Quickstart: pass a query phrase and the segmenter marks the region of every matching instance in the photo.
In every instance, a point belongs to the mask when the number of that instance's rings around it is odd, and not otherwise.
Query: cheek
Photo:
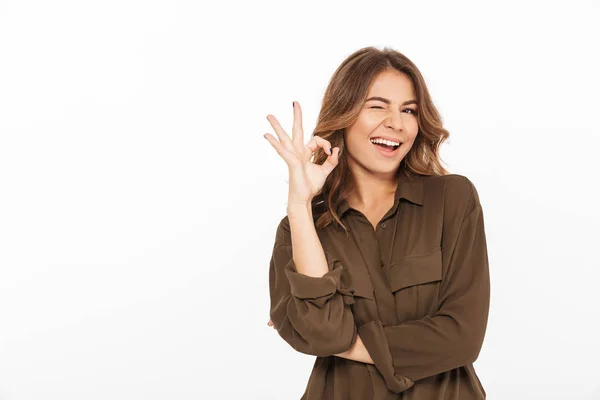
[[[410,130],[411,132],[414,131],[416,132],[418,129],[418,121],[416,117],[407,114],[403,121],[406,129]]]
[[[346,140],[347,143],[364,143],[372,133],[378,126],[378,122],[374,121],[372,118],[362,117],[357,120],[351,127],[346,130],[347,133]]]
[[[381,115],[377,115],[377,113],[371,113],[373,114],[368,114],[364,116],[357,121],[357,123],[362,125],[364,129],[373,130],[383,122],[385,118],[384,119]]]
[[[413,147],[415,140],[415,138],[412,138],[409,142],[405,143],[407,145],[405,149],[406,152],[411,151],[409,150]]]

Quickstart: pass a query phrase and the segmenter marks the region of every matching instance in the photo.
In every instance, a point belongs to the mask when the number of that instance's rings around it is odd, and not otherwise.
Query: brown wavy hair
[[[339,163],[329,175],[320,191],[311,199],[312,207],[318,217],[315,226],[320,229],[334,222],[342,226],[347,233],[347,228],[341,221],[336,211],[341,202],[346,199],[354,189],[354,178],[344,154],[345,143],[344,138],[345,129],[353,124],[357,119],[368,94],[368,89],[377,75],[387,69],[392,69],[405,74],[411,79],[417,99],[417,110],[418,132],[412,147],[400,163],[398,174],[445,175],[449,173],[441,164],[438,147],[449,137],[449,133],[443,126],[441,116],[432,101],[423,76],[413,62],[403,54],[387,46],[382,50],[370,46],[359,49],[345,59],[335,71],[325,91],[316,126],[311,136],[319,136],[329,141],[333,147],[339,147]],[[311,162],[322,165],[328,156],[320,147],[313,155]]]

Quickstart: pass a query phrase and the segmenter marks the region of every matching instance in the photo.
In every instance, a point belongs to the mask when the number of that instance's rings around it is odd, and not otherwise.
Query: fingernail
[[[332,155],[332,148],[330,148],[330,155]]]
[[[293,100],[292,105],[293,103],[293,108],[295,108],[295,103]]]

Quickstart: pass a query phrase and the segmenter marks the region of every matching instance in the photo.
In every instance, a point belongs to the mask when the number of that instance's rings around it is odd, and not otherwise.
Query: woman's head
[[[418,107],[414,87],[410,78],[407,74],[392,68],[386,68],[377,73],[370,83],[366,98],[362,103],[358,115],[352,125],[343,130],[344,156],[352,173],[356,173],[358,169],[362,170],[366,176],[380,174],[394,176],[398,169],[401,161],[408,153],[415,141],[419,129],[418,118]],[[390,147],[385,144],[399,143],[399,147]]]
[[[320,193],[313,199],[313,203],[324,202],[325,208],[317,223],[317,227],[325,226],[335,220],[341,224],[336,211],[354,188],[353,171],[360,169],[367,175],[371,174],[384,176],[397,174],[444,175],[448,172],[440,165],[439,146],[450,135],[443,127],[441,118],[431,99],[423,77],[416,66],[404,55],[390,48],[378,49],[374,47],[365,47],[353,53],[343,61],[334,73],[325,92],[316,126],[313,135],[322,137],[340,149],[338,165],[328,177]],[[370,141],[378,137],[384,137],[403,143],[392,153],[383,153]],[[320,148],[314,155],[313,163],[322,164],[328,157]]]

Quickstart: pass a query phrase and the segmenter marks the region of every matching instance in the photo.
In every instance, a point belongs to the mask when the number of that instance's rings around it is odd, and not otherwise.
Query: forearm
[[[353,292],[342,284],[342,273],[344,266],[334,257],[328,259],[328,252],[324,251],[316,232],[319,248],[323,255],[323,269],[328,272],[318,274],[321,276],[310,276],[298,271],[295,264],[294,256],[308,251],[299,251],[292,246],[290,220],[300,221],[307,215],[311,220],[311,229],[315,229],[311,212],[295,213],[287,207],[290,214],[283,217],[277,228],[269,269],[270,316],[280,336],[296,350],[302,353],[326,357],[349,349],[355,340],[357,328],[350,305],[353,304]],[[303,228],[293,230],[301,233]]]
[[[359,335],[357,334],[356,340],[350,349],[342,353],[336,354],[334,355],[336,356],[348,359],[359,362],[374,364],[373,360],[371,358],[369,353],[363,343]]]
[[[293,256],[294,262],[297,272],[312,277],[323,277],[329,270],[323,247],[317,234],[313,218],[311,206],[310,203],[305,206],[299,205],[288,206],[287,213],[290,225]]]

